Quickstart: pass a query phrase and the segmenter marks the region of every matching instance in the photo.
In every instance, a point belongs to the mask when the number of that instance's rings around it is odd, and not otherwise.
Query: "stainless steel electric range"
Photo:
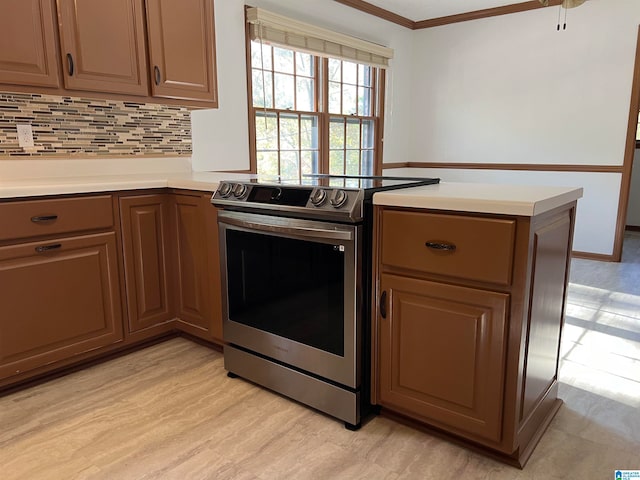
[[[223,335],[225,342],[225,367],[231,376],[239,376],[310,406],[344,421],[346,428],[357,429],[370,408],[370,322],[372,215],[372,197],[375,192],[438,183],[438,178],[388,177],[362,177],[315,175],[292,181],[280,180],[223,181],[213,196],[212,204],[223,209],[218,215],[223,300]]]

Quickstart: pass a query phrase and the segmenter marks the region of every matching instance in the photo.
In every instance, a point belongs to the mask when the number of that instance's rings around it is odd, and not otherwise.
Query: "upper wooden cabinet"
[[[55,26],[56,22],[54,0],[1,0],[0,5],[0,83],[16,84],[32,86],[59,87],[59,70],[56,46]]]
[[[0,90],[8,90],[2,84],[27,92],[69,95],[82,95],[86,92],[97,92],[99,96],[144,102],[152,98],[164,99],[162,103],[217,107],[217,92],[215,50],[214,0],[3,0],[0,4]]]
[[[215,102],[217,97],[216,80],[213,4],[212,0],[146,0],[150,63],[152,79],[151,83],[153,96],[182,99],[196,99]]]
[[[58,8],[61,51],[63,58],[63,67],[65,87],[71,89],[142,95],[148,95],[146,51],[145,46],[144,11],[143,0],[110,0],[106,1],[84,0],[58,0]]]

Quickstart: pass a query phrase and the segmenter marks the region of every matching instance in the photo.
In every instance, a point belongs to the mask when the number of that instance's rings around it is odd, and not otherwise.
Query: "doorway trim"
[[[614,240],[613,261],[617,262],[621,261],[623,244],[630,190],[631,176],[635,153],[636,145],[636,136],[638,121],[638,115],[640,111],[640,25],[638,31],[635,60],[630,103],[628,125],[623,165],[615,236]]]

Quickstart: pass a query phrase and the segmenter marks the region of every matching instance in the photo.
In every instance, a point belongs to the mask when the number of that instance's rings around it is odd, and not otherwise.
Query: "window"
[[[372,67],[331,58],[326,60],[328,76],[328,103],[327,108],[329,115],[329,168],[328,173],[352,175],[373,174],[375,170],[374,156],[375,152],[375,133],[376,127],[374,87],[373,78],[377,70]]]
[[[309,49],[298,49],[272,42],[266,43],[254,34],[248,44],[250,63],[250,115],[252,170],[261,175],[274,176],[278,175],[288,179],[300,179],[304,174],[321,173],[356,175],[375,174],[380,152],[381,136],[384,69],[357,62],[355,58],[341,58],[307,53]]]
[[[255,133],[255,169],[259,175],[281,175],[287,178],[301,178],[302,175],[319,172],[319,147],[318,143],[319,117],[317,110],[317,58],[309,54],[298,52],[251,41],[252,101],[251,116]]]

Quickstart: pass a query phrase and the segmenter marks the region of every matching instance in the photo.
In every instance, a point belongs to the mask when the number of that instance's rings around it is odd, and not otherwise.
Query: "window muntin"
[[[260,109],[255,112],[257,173],[260,175],[271,176],[281,175],[289,179],[302,178],[302,175],[318,172],[318,116],[307,114],[288,112],[271,112]]]
[[[263,44],[252,40],[251,45],[252,88],[253,107],[303,111],[315,111],[315,80],[314,63],[315,59],[312,55]]]
[[[305,53],[251,41],[252,118],[255,123],[255,171],[261,175],[278,175],[288,178],[300,178],[307,173],[323,173],[357,175],[375,174],[377,116],[376,99],[376,78],[379,73],[377,69],[370,66],[332,58],[324,59]]]
[[[370,119],[347,116],[332,116],[330,120],[329,147],[329,173],[340,175],[365,175],[374,173],[374,147],[375,143],[374,132],[374,120]]]
[[[328,113],[333,114],[368,116],[372,115],[373,96],[372,72],[374,67],[336,59],[328,59],[328,74],[329,102]]]

